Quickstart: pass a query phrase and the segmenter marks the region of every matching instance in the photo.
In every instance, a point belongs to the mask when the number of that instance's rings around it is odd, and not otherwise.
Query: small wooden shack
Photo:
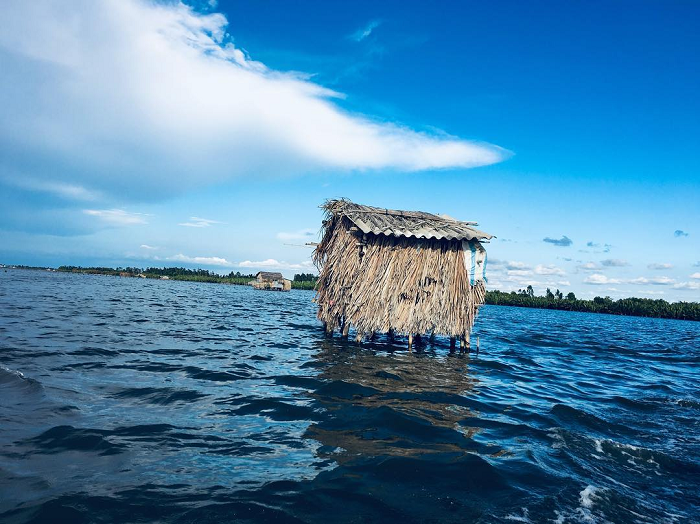
[[[322,207],[325,211],[321,241],[314,250],[313,259],[320,272],[317,288],[318,318],[323,321],[329,334],[338,328],[346,337],[351,324],[355,328],[358,340],[379,333],[407,335],[410,348],[414,335],[443,335],[451,337],[451,348],[459,338],[461,348],[469,348],[469,336],[479,308],[484,303],[486,252],[482,244],[494,236],[474,228],[477,223],[459,221],[448,216],[420,212],[393,210],[360,205],[343,199],[327,201]]]
[[[254,289],[274,291],[291,291],[291,281],[284,278],[282,274],[278,272],[258,272],[256,275],[256,280],[250,281],[249,283]]]

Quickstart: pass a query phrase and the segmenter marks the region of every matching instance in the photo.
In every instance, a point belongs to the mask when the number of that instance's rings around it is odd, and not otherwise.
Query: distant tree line
[[[197,269],[190,269],[178,267],[165,267],[161,268],[151,267],[146,268],[130,267],[119,267],[115,268],[99,267],[60,266],[57,271],[90,274],[97,274],[128,277],[140,277],[158,279],[165,277],[172,280],[190,281],[239,285],[245,285],[256,278],[254,274],[243,274],[239,271],[231,272],[227,275],[221,275],[209,270]],[[310,273],[296,274],[292,282],[292,289],[314,289],[317,280],[316,276]]]
[[[584,312],[604,313],[620,315],[680,319],[685,320],[700,320],[700,303],[694,302],[680,302],[670,303],[662,299],[628,298],[614,300],[609,297],[596,297],[591,300],[578,299],[572,291],[565,296],[558,289],[553,292],[548,288],[544,296],[535,296],[531,285],[525,289],[508,293],[499,291],[487,291],[486,296],[487,304]]]

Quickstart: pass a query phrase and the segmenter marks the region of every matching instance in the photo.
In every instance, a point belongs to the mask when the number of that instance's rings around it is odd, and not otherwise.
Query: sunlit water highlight
[[[225,521],[350,522],[694,522],[700,513],[700,373],[700,323],[489,306],[483,308],[474,333],[481,341],[480,355],[449,355],[446,339],[412,354],[384,339],[361,346],[322,334],[310,292],[270,293],[253,291],[247,287],[12,270],[0,274],[0,522],[220,522]]]

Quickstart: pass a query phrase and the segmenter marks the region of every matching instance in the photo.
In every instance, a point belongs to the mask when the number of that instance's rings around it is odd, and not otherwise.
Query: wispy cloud
[[[686,237],[690,234],[682,230],[675,230],[674,233],[674,237]]]
[[[355,41],[360,42],[365,39],[371,35],[373,31],[381,25],[381,20],[375,19],[376,20],[371,20],[368,24],[362,27],[350,35],[349,36],[350,39]]]
[[[222,224],[223,222],[218,221],[204,218],[196,217],[190,217],[189,222],[180,223],[177,225],[181,226],[199,228],[209,227],[214,224]]]
[[[587,284],[596,285],[601,285],[620,284],[622,280],[607,277],[605,274],[596,273],[586,277],[583,282]]]
[[[672,269],[673,265],[669,263],[652,263],[647,266],[648,269],[657,270],[663,270]]]
[[[277,233],[277,238],[282,241],[303,240],[309,240],[316,236],[319,230],[311,228],[307,228],[292,232],[281,232]]]
[[[166,260],[186,263],[191,264],[197,264],[205,266],[210,266],[233,267],[236,265],[222,257],[191,256],[187,256],[183,254],[177,254],[166,259]]]
[[[94,201],[100,199],[102,196],[100,192],[88,189],[82,185],[29,178],[22,176],[11,178],[4,177],[2,181],[11,185],[25,190],[42,192],[51,194],[63,199],[82,201]]]
[[[536,266],[534,272],[539,275],[558,275],[562,276],[566,274],[564,270],[554,265],[543,265],[541,264]]]
[[[299,263],[290,263],[273,259],[268,259],[260,261],[252,261],[248,260],[240,262],[237,266],[244,268],[267,269],[292,270],[302,270],[315,271],[315,267],[311,261],[306,261]]]
[[[160,248],[153,246],[152,246],[145,244],[143,244],[139,246],[141,247],[139,248],[149,250],[156,250]]]
[[[626,260],[618,259],[607,259],[601,261],[601,265],[605,266],[606,267],[625,267],[630,265]]]
[[[82,212],[87,215],[92,216],[106,223],[113,225],[131,225],[146,224],[147,222],[146,217],[151,215],[140,213],[134,213],[128,212],[122,209],[105,209],[101,210],[91,209],[86,209]]]
[[[663,285],[671,285],[676,283],[676,280],[665,276],[661,277],[654,277],[650,278],[642,277],[635,278],[628,281],[631,284],[640,284]]]
[[[690,276],[691,279],[700,279],[700,272],[696,272],[692,274]]]
[[[565,235],[558,239],[547,237],[543,239],[543,242],[549,243],[561,247],[567,247],[572,245],[573,241]]]

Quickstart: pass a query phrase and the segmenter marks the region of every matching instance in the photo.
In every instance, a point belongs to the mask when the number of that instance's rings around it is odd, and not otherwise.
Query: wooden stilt
[[[434,331],[430,333],[429,342],[431,345],[434,345],[435,341],[435,335]]]
[[[470,332],[467,332],[465,336],[465,348],[467,352],[470,352],[471,349],[470,344]]]
[[[388,334],[389,341],[393,343],[395,340],[395,333],[393,329],[391,327],[388,331],[387,336]]]
[[[355,339],[358,344],[360,344],[362,342],[363,338],[363,334],[359,332],[358,332]]]
[[[347,338],[349,333],[350,324],[351,323],[346,321],[344,324],[342,331],[342,337]]]
[[[409,334],[408,337],[408,347],[409,351],[412,351],[413,341],[413,334]]]
[[[456,342],[456,338],[454,337],[450,337],[450,352],[452,352],[452,354],[455,350]]]

